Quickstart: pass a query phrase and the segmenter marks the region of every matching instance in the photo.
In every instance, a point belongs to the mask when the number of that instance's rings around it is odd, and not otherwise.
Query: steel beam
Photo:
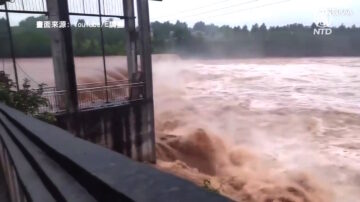
[[[15,52],[14,47],[14,43],[13,39],[12,32],[10,24],[9,14],[7,10],[7,5],[5,2],[6,17],[6,21],[8,32],[10,47],[10,52],[13,64],[13,67],[15,76],[16,88],[18,92],[19,90],[19,82],[17,68]]]

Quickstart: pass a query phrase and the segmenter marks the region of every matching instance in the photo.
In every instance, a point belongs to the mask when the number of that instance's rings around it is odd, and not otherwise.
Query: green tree
[[[15,84],[4,71],[0,71],[0,102],[4,103],[9,106],[19,110],[27,114],[48,122],[55,122],[55,117],[48,113],[40,113],[40,108],[48,105],[48,102],[46,98],[42,97],[44,84],[40,84],[38,89],[32,90],[28,80],[25,79],[21,89],[20,88],[17,92]]]
[[[195,23],[193,27],[193,30],[198,31],[204,32],[206,30],[206,26],[204,22],[200,21],[200,22]]]

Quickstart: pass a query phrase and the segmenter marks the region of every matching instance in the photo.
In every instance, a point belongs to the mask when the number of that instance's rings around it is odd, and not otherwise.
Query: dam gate
[[[6,13],[7,32],[10,43],[10,52],[17,89],[19,90],[18,68],[16,52],[14,45],[12,30],[10,25],[9,14],[19,13],[24,14],[44,15],[49,22],[66,22],[64,27],[52,27],[49,31],[54,72],[55,87],[45,87],[43,95],[48,101],[48,106],[40,108],[40,112],[49,112],[55,114],[57,121],[56,125],[67,130],[77,136],[104,146],[124,154],[136,160],[155,163],[154,107],[153,102],[151,43],[148,0],[25,0],[0,1],[0,13]],[[103,75],[103,82],[99,83],[77,84],[75,70],[72,28],[69,17],[78,17],[87,18],[97,18],[100,25],[100,44],[102,57]],[[121,20],[125,31],[126,41],[127,80],[111,81],[108,78],[103,29],[104,20],[110,18]]]

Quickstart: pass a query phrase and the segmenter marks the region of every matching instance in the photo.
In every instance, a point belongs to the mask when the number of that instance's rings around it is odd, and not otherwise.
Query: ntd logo
[[[331,35],[332,33],[332,29],[324,24],[325,23],[320,22],[319,24],[318,22],[317,28],[314,28],[313,34],[316,35]]]

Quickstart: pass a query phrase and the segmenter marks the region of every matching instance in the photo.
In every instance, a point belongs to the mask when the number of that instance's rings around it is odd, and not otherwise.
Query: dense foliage
[[[332,35],[314,35],[315,23],[310,26],[305,26],[301,24],[293,24],[281,27],[273,27],[267,28],[265,24],[260,25],[256,24],[249,29],[247,26],[241,27],[236,27],[208,25],[202,22],[196,23],[192,28],[188,27],[186,23],[177,22],[176,24],[156,22],[152,23],[153,33],[153,46],[155,52],[174,52],[199,56],[208,56],[217,57],[230,56],[243,57],[282,56],[286,57],[297,56],[360,56],[360,28],[353,26],[350,28],[344,26],[332,27]]]
[[[42,97],[43,91],[43,85],[40,85],[38,89],[32,90],[28,80],[25,80],[21,88],[17,92],[15,84],[4,71],[0,71],[0,102],[4,103],[9,106],[17,109],[25,113],[33,116],[42,120],[49,122],[55,122],[55,117],[48,113],[40,113],[39,109],[44,106],[47,106],[48,102],[47,99]]]
[[[301,24],[295,24],[279,27],[268,27],[264,24],[260,25],[256,24],[249,28],[247,26],[239,27],[208,25],[202,22],[198,22],[191,28],[185,23],[178,22],[174,24],[167,22],[163,23],[157,22],[151,23],[153,38],[153,49],[154,53],[179,53],[184,55],[222,57],[227,56],[232,57],[291,56],[360,56],[360,28],[355,26],[350,27],[346,27],[342,25],[338,27],[332,27],[332,35],[314,35],[315,23],[310,26],[305,26]],[[49,29],[36,29],[36,21],[41,20],[46,20],[44,16],[40,17],[30,17],[20,22],[19,26],[13,27],[12,30],[14,36],[16,55],[19,57],[35,57],[50,56],[51,51],[50,44]],[[86,28],[72,27],[74,51],[76,56],[90,56],[101,55],[100,38],[100,32],[98,28]],[[104,28],[105,44],[105,49],[106,55],[125,55],[125,29]],[[0,19],[0,56],[9,56],[9,51],[8,40],[6,37],[6,28],[4,19]],[[79,20],[78,23],[83,23],[85,20]]]

